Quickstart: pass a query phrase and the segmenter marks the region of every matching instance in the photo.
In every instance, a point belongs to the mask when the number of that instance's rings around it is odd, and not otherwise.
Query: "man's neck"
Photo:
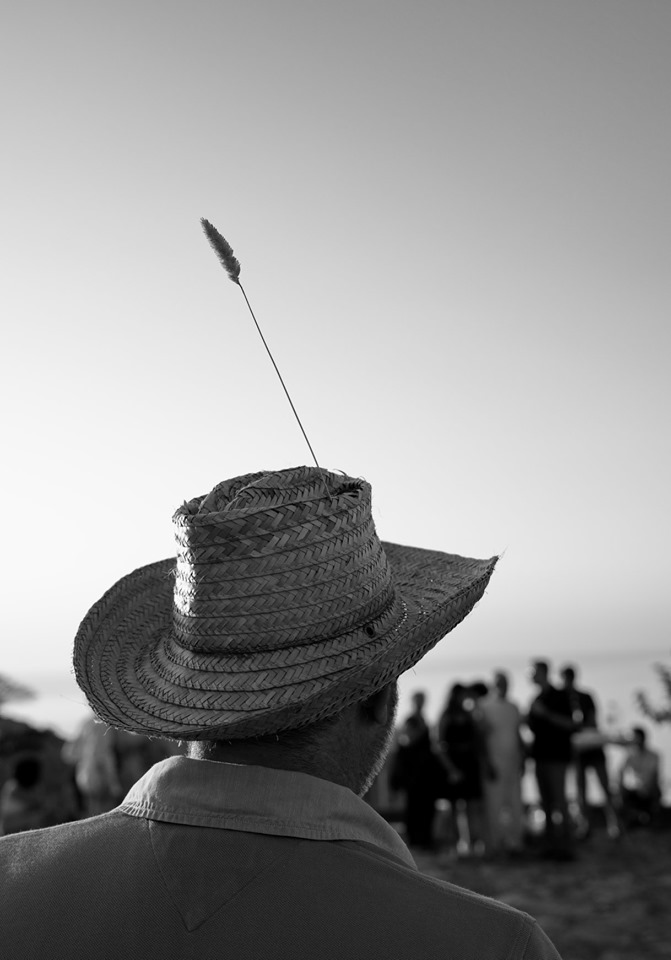
[[[281,745],[275,745],[263,743],[258,744],[247,742],[241,744],[234,742],[219,742],[209,749],[201,751],[197,748],[190,750],[190,756],[196,759],[205,759],[217,762],[264,767],[302,773],[348,786],[333,768],[333,764],[314,763],[309,756],[284,749]]]

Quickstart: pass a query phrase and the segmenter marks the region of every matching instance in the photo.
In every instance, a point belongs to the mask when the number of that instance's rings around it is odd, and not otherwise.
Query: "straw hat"
[[[299,467],[275,472],[250,474],[219,483],[209,494],[184,504],[173,516],[178,556],[139,568],[115,584],[88,612],[75,638],[74,663],[77,680],[98,717],[114,726],[145,735],[187,740],[244,738],[303,727],[375,692],[413,665],[470,612],[483,594],[497,559],[469,559],[440,552],[380,542],[371,516],[371,488],[367,482],[310,467]]]

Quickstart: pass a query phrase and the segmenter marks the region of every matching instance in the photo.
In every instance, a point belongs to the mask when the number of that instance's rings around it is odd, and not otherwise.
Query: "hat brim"
[[[464,619],[484,593],[498,558],[481,560],[384,542],[383,546],[403,609],[402,619],[384,634],[369,636],[362,632],[290,649],[285,658],[257,653],[214,654],[192,653],[181,648],[173,626],[174,557],[141,567],[117,582],[90,610],[76,633],[73,658],[77,681],[99,719],[137,734],[180,740],[239,739],[303,727],[373,693],[417,663],[428,651]]]

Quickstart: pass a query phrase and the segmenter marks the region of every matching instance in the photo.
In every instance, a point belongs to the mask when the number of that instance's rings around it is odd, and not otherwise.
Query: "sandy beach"
[[[671,828],[656,831],[636,830],[616,841],[609,840],[601,831],[581,844],[578,861],[562,864],[534,860],[506,863],[471,860],[447,861],[441,857],[413,851],[419,869],[426,873],[512,905],[536,918],[555,944],[564,960],[668,960],[671,940]]]

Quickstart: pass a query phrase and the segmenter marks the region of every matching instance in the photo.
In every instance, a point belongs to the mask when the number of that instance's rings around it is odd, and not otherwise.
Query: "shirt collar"
[[[132,787],[119,809],[129,815],[167,822],[326,841],[337,840],[365,841],[379,847],[416,869],[410,852],[394,829],[364,801],[347,788],[304,773],[249,765],[239,765],[177,756],[158,762]]]

